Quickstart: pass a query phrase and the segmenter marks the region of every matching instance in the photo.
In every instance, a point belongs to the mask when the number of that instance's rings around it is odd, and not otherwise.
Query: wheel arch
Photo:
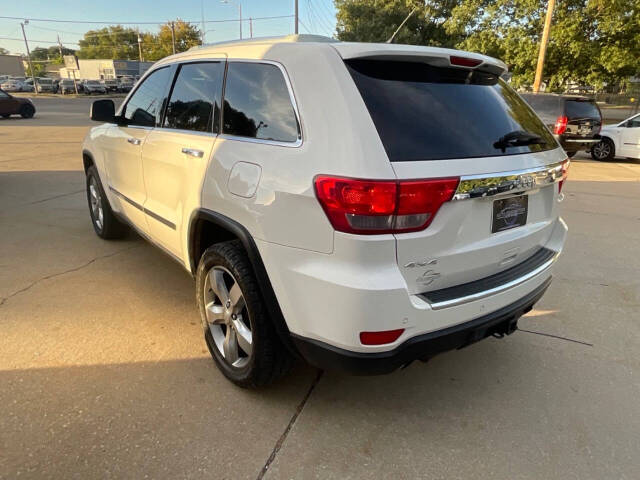
[[[83,164],[85,175],[90,167],[90,166],[95,165],[95,160],[93,156],[88,150],[84,149],[83,148],[82,154],[83,160]]]
[[[188,255],[191,274],[195,277],[200,257],[209,246],[219,242],[238,239],[241,243],[247,254],[258,282],[262,298],[269,313],[270,318],[281,341],[292,354],[299,357],[298,352],[292,341],[290,333],[257,246],[251,234],[243,225],[217,212],[206,209],[199,209],[193,212],[189,221],[188,234]]]

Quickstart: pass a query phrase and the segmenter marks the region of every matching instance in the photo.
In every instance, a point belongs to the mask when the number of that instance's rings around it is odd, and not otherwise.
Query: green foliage
[[[545,63],[544,78],[551,90],[563,90],[568,83],[575,82],[597,86],[622,84],[630,77],[640,73],[640,0],[557,0]],[[443,0],[428,2],[405,26],[397,38],[397,43],[448,46],[482,53],[502,59],[508,64],[513,75],[512,82],[516,85],[531,85],[533,81],[547,4],[547,0]],[[385,41],[404,18],[419,1],[407,0],[335,0],[338,22],[338,38],[350,41]]]
[[[90,31],[86,33],[84,39],[79,41],[80,49],[77,53],[78,57],[84,59],[110,59],[139,60],[138,35],[138,30],[117,25]],[[171,22],[161,26],[157,34],[148,32],[140,33],[142,55],[145,61],[156,61],[172,53],[172,41]],[[187,50],[193,46],[200,44],[200,31],[193,25],[179,19],[175,21],[176,53]]]
[[[53,62],[51,63],[62,63],[62,59],[60,56],[60,47],[56,45],[57,46],[51,46],[47,48],[39,47],[34,48],[31,52],[31,56],[32,60],[37,61],[44,61],[48,60]],[[75,51],[66,47],[62,47],[62,55],[73,55]]]
[[[408,21],[396,37],[395,43],[441,46],[453,46],[456,38],[444,30],[444,22],[450,15],[452,10],[458,2],[454,0],[427,1],[423,2],[419,0],[335,0],[337,12],[337,37],[344,41],[383,42],[390,38],[396,29],[413,9],[417,8],[416,12]]]

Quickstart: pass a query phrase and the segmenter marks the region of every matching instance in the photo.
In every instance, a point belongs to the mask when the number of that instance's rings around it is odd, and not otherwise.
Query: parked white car
[[[597,144],[592,147],[591,152],[592,158],[596,160],[613,160],[616,156],[636,159],[640,159],[640,113],[614,125],[609,125],[602,127],[600,134],[602,140]]]
[[[24,85],[22,82],[15,80],[9,79],[4,81],[0,84],[0,88],[5,91],[8,92],[20,92],[24,90]]]
[[[322,368],[338,368],[355,373],[384,373],[491,336],[502,337],[515,331],[519,317],[530,310],[550,284],[552,267],[564,245],[567,229],[557,212],[569,162],[565,153],[528,105],[499,76],[507,67],[499,60],[473,53],[438,48],[383,44],[343,43],[322,37],[301,35],[277,39],[260,39],[198,48],[160,60],[141,79],[116,113],[112,100],[94,101],[90,118],[103,123],[91,129],[82,146],[90,215],[98,237],[118,238],[128,224],[176,260],[195,277],[196,296],[206,342],[217,365],[228,378],[242,386],[266,385],[284,373],[296,355]]]

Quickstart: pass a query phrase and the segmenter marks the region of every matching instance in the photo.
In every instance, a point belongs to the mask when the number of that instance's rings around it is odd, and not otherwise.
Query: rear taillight
[[[553,133],[558,135],[562,134],[566,131],[567,127],[568,119],[566,116],[561,116],[559,117],[558,117],[554,126],[554,129]]]
[[[564,183],[567,178],[568,174],[568,170],[570,165],[570,161],[571,160],[567,159],[562,163],[562,177],[560,181],[558,183],[558,193],[560,194],[562,190],[563,186]]]
[[[421,180],[394,181],[378,180],[363,180],[339,177],[319,176],[315,180],[316,194],[331,223],[336,230],[348,233],[365,234],[400,233],[422,230],[430,224],[442,204],[452,199],[460,178],[445,178]]]

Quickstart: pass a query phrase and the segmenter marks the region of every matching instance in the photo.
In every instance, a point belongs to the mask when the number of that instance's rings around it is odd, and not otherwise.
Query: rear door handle
[[[200,150],[184,147],[183,147],[181,151],[185,154],[198,158],[202,158],[204,154],[204,152]]]
[[[139,145],[141,144],[141,140],[137,138],[131,137],[126,140],[131,144],[135,145]]]

